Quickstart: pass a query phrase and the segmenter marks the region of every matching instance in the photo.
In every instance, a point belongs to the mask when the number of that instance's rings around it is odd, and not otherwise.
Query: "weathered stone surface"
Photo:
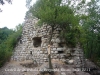
[[[26,60],[34,60],[38,63],[43,63],[48,61],[48,50],[47,52],[48,48],[49,41],[51,34],[51,27],[46,25],[44,25],[41,27],[36,26],[36,24],[38,21],[39,20],[35,18],[33,19],[34,18],[30,18],[26,20],[23,27],[22,35],[20,40],[22,41],[19,41],[15,48],[15,53],[14,51],[12,58],[11,56],[11,60],[21,61]],[[81,66],[82,65],[82,61],[81,58],[83,58],[83,54],[81,49],[79,49],[81,48],[77,46],[76,48],[73,48],[74,52],[71,51],[72,49],[66,46],[68,45],[65,44],[65,40],[64,38],[60,38],[59,35],[59,31],[62,31],[60,30],[62,29],[58,28],[54,30],[54,34],[51,36],[53,36],[51,40],[52,43],[51,48],[51,58],[56,60],[60,60],[65,62],[67,59],[70,60],[69,63],[73,63],[76,64],[77,62],[78,66]],[[71,62],[71,59],[75,61],[73,62]],[[80,59],[77,59],[78,58]]]

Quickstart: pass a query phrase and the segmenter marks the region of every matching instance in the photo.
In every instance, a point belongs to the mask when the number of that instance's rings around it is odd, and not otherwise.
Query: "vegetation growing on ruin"
[[[41,23],[40,25],[46,24],[50,26],[51,26],[52,30],[51,28],[51,34],[52,34],[50,38],[50,41],[51,41],[53,33],[53,31],[57,28],[61,28],[62,31],[61,34],[63,37],[66,37],[66,42],[74,46],[75,46],[76,42],[75,41],[76,38],[73,37],[75,37],[74,33],[76,29],[77,29],[78,23],[78,16],[76,15],[75,14],[73,10],[73,8],[72,8],[68,5],[63,4],[62,1],[63,0],[48,0],[50,1],[46,0],[48,1],[42,0],[37,0],[37,1],[31,8],[30,6],[30,11],[33,15],[34,16],[38,18],[39,19],[39,23]],[[68,33],[72,31],[73,33]],[[50,42],[48,43],[50,44]]]
[[[53,33],[53,30],[58,27],[60,27],[62,29],[61,33],[61,37],[64,37],[66,40],[66,44],[70,46],[71,47],[75,47],[75,46],[79,41],[80,43],[82,48],[83,48],[85,56],[93,61],[99,65],[100,65],[100,1],[98,0],[92,0],[88,3],[87,4],[86,0],[80,0],[80,2],[76,6],[72,4],[71,6],[71,2],[75,4],[74,2],[78,2],[79,0],[68,0],[68,2],[62,3],[62,0],[37,0],[37,1],[32,7],[31,6],[29,11],[34,15],[32,16],[38,17],[36,18],[40,19],[39,23],[43,24],[47,24],[51,26],[52,28],[52,32],[50,33]],[[15,46],[18,41],[18,39],[21,35],[22,29],[22,25],[20,25],[16,27],[16,30],[11,30],[5,27],[0,29],[0,66],[2,66],[2,65],[5,61],[9,60],[10,57]],[[52,34],[51,37],[52,39]],[[30,1],[32,0],[28,0]]]
[[[75,46],[79,41],[81,45],[81,46],[83,49],[86,57],[92,60],[97,63],[100,59],[100,38],[99,40],[100,34],[100,11],[99,13],[100,7],[100,1],[98,0],[92,0],[89,2],[88,2],[85,0],[79,0],[81,1],[73,0],[69,0],[63,3],[62,0],[37,0],[37,1],[31,8],[30,6],[30,11],[33,15],[34,16],[38,18],[40,20],[39,23],[41,23],[49,25],[52,27],[52,33],[53,31],[56,27],[58,27],[62,28],[61,36],[65,38],[66,40],[67,45],[69,45],[71,47],[75,47]],[[78,2],[78,3],[75,7],[75,3],[74,3],[71,1]],[[71,4],[72,3],[74,4]]]

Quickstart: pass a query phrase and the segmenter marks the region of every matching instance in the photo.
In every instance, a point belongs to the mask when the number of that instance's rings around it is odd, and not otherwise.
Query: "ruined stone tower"
[[[17,45],[15,48],[13,55],[11,59],[16,61],[31,60],[35,61],[39,64],[41,64],[47,62],[48,62],[48,54],[47,50],[48,46],[48,42],[51,34],[50,33],[51,27],[46,25],[44,25],[41,27],[36,26],[36,24],[38,20],[36,18],[32,18],[31,16],[26,19],[23,27],[22,36]],[[68,64],[70,60],[73,60],[73,64],[77,66],[75,67],[79,67],[83,65],[82,61],[83,62],[82,58],[83,60],[83,54],[82,49],[78,48],[80,47],[72,48],[68,48],[65,43],[65,40],[59,37],[59,31],[61,31],[60,27],[59,29],[58,27],[55,31],[54,29],[54,34],[51,41],[52,42],[51,51],[51,58],[55,60],[59,60],[63,62],[68,62]]]

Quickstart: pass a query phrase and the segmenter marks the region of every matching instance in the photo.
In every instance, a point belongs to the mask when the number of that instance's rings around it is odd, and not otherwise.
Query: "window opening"
[[[34,47],[41,47],[41,37],[37,37],[33,38],[33,43]]]
[[[32,55],[32,51],[30,51],[31,56]]]
[[[58,43],[59,48],[60,47],[64,47],[64,43]]]
[[[58,51],[58,54],[60,54],[64,53],[64,51]]]

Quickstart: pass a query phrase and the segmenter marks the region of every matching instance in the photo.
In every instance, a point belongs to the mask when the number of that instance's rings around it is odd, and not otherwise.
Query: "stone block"
[[[73,60],[69,60],[68,63],[70,64],[74,64],[74,60],[72,59]]]
[[[56,41],[56,43],[60,43],[61,42],[59,38],[57,38]]]
[[[54,51],[58,50],[56,48],[52,48],[53,52]]]
[[[62,48],[57,48],[57,51],[62,51],[64,49]]]
[[[58,53],[56,50],[54,53]]]

